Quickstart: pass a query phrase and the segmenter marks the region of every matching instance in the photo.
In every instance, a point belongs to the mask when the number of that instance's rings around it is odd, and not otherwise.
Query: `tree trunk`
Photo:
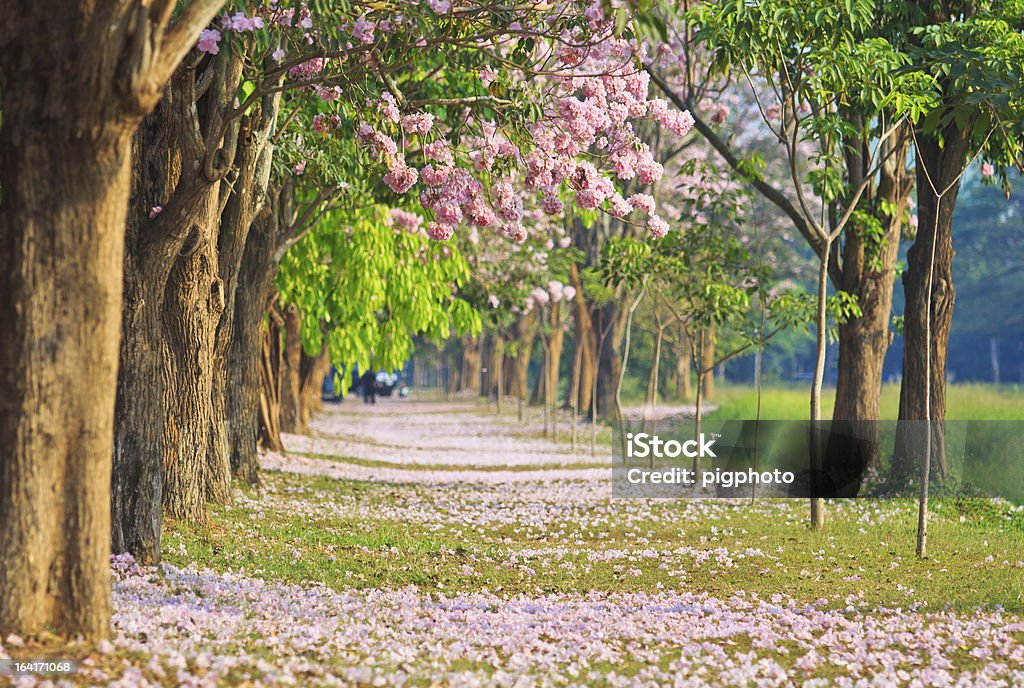
[[[629,309],[618,301],[614,301],[597,308],[598,317],[592,318],[598,323],[604,336],[603,346],[599,340],[598,346],[600,352],[599,365],[596,374],[596,386],[597,390],[596,409],[599,416],[607,418],[614,413],[615,407],[616,391],[621,370],[623,341]]]
[[[119,0],[54,7],[22,0],[3,4],[0,16],[0,83],[4,102],[0,133],[0,321],[5,329],[0,341],[0,524],[0,638],[11,632],[30,636],[46,629],[93,639],[109,635],[110,601],[111,483],[125,232],[130,183],[131,137],[140,120],[155,106],[170,73],[219,6],[204,0],[187,7],[170,27],[164,25],[171,15],[142,3]]]
[[[264,98],[253,112],[242,117],[238,129],[235,159],[237,174],[223,199],[217,243],[218,273],[225,297],[225,306],[214,333],[214,377],[212,387],[213,418],[210,427],[207,460],[209,475],[207,494],[212,501],[224,503],[230,499],[230,480],[232,472],[233,442],[239,437],[232,423],[241,422],[248,433],[254,428],[254,413],[248,420],[237,417],[244,407],[239,398],[243,394],[255,395],[256,391],[251,383],[249,392],[243,392],[245,374],[256,372],[257,339],[248,342],[250,353],[239,358],[233,357],[234,339],[245,332],[239,329],[237,302],[247,290],[256,290],[248,297],[254,309],[256,303],[264,304],[267,288],[261,275],[253,275],[253,282],[240,282],[243,260],[255,220],[266,205],[274,147],[272,141],[279,109],[280,93]],[[263,272],[270,271],[271,258],[266,257],[262,266]],[[234,370],[233,364],[245,366],[242,370]]]
[[[656,426],[656,408],[658,401],[658,394],[660,363],[663,338],[664,338],[664,327],[659,327],[656,337],[652,363],[647,386],[646,395],[646,405],[649,410],[651,420],[650,431],[653,433]]]
[[[34,635],[48,628],[63,634],[81,633],[91,638],[108,636],[110,608],[110,477],[122,287],[123,238],[130,181],[129,164],[131,125],[78,119],[70,111],[48,112],[49,73],[14,74],[5,66],[3,122],[0,132],[0,186],[3,194],[0,230],[0,372],[0,532],[0,638],[11,632]],[[49,45],[49,32],[41,37],[22,27],[31,40]],[[16,46],[3,60],[20,61]]]
[[[239,274],[239,287],[236,292],[234,326],[235,333],[231,343],[228,366],[230,381],[227,400],[231,472],[239,479],[249,484],[258,484],[257,444],[259,439],[260,396],[262,387],[262,342],[264,327],[264,315],[271,292],[276,263],[273,259],[277,226],[276,216],[271,208],[265,206],[256,219],[247,239]]]
[[[301,319],[297,306],[293,304],[284,308],[284,318],[285,322],[281,390],[281,411],[280,428],[283,433],[301,433],[299,409],[300,403],[301,374],[300,367],[302,358]]]
[[[574,346],[580,349],[580,372],[571,392],[572,403],[576,405],[580,413],[590,414],[593,391],[597,373],[597,354],[599,334],[595,330],[594,323],[585,299],[582,282],[575,263],[570,270],[570,276],[577,293],[573,303],[573,316],[575,325]]]
[[[513,359],[512,387],[511,392],[512,396],[522,401],[526,400],[529,393],[528,380],[529,367],[533,346],[537,332],[537,315],[535,310],[519,316],[516,325],[516,334],[517,348],[516,355]]]
[[[480,389],[482,358],[482,338],[477,336],[463,336],[462,340],[463,346],[463,363],[461,375],[460,391],[468,392],[478,396]]]
[[[208,205],[212,187],[196,177],[182,181],[182,171],[201,155],[201,145],[184,123],[191,119],[190,79],[179,75],[172,81],[160,106],[144,119],[134,139],[130,209],[127,220],[124,268],[124,299],[117,394],[112,485],[112,545],[114,553],[129,552],[143,563],[157,563],[160,558],[165,430],[169,413],[167,382],[164,363],[170,355],[163,320],[166,287],[172,269],[185,242],[195,247],[199,238],[192,222]],[[151,218],[153,207],[161,207],[165,211]]]
[[[916,473],[914,469],[923,459],[923,420],[930,418],[931,474],[942,479],[949,473],[944,436],[945,404],[945,370],[955,293],[952,274],[953,247],[952,240],[952,220],[959,188],[958,176],[966,159],[967,138],[952,122],[943,132],[943,146],[935,136],[917,134],[918,233],[907,255],[907,269],[903,277],[905,298],[903,375],[901,388],[897,434],[890,479],[890,486],[901,490]],[[926,325],[929,276],[929,269],[933,253],[931,326]],[[932,181],[940,192],[949,187],[940,202],[931,186]],[[929,367],[930,371],[930,404],[926,404]],[[930,348],[927,341],[929,328],[931,336]],[[932,358],[928,364],[928,348]]]
[[[713,364],[716,356],[716,338],[714,325],[708,328],[706,333],[702,339],[704,348],[701,359],[706,367],[706,371],[702,378],[703,389],[702,394],[704,400],[710,399],[714,396],[715,386],[715,372]]]
[[[689,352],[688,336],[685,327],[680,324],[680,329],[679,338],[677,344],[677,354],[675,374],[676,395],[678,399],[685,400],[691,398],[691,358]]]
[[[166,404],[169,414],[164,430],[164,479],[163,504],[166,515],[196,523],[205,521],[210,472],[207,459],[210,425],[214,418],[212,391],[214,371],[214,340],[216,327],[225,305],[223,286],[217,275],[216,229],[218,220],[216,197],[211,194],[204,214],[195,224],[202,229],[196,245],[190,253],[180,256],[171,273],[164,306],[163,323],[169,354],[164,361],[164,378],[166,386]]]
[[[263,446],[273,451],[283,451],[280,426],[281,410],[280,398],[281,392],[281,371],[283,364],[282,332],[284,328],[284,320],[272,305],[268,310],[267,325],[263,332],[260,378],[261,383],[260,394],[260,441]]]
[[[197,69],[180,69],[169,82],[160,106],[145,120],[135,140],[132,211],[129,217],[125,262],[124,339],[122,343],[113,485],[114,551],[128,550],[145,562],[159,558],[159,526],[161,503],[174,517],[203,521],[210,476],[206,438],[215,412],[211,395],[214,374],[213,337],[224,306],[222,284],[217,275],[218,260],[216,242],[220,219],[219,180],[210,181],[203,170],[207,149],[203,131],[220,126],[221,114],[233,97],[241,72],[241,61],[224,57],[203,64],[218,75],[200,107],[196,101]]]
[[[564,345],[565,327],[562,320],[560,303],[552,303],[550,311],[551,334],[549,340],[550,357],[549,357],[550,365],[545,368],[547,387],[550,391],[551,402],[556,410],[559,406],[560,362]]]
[[[840,432],[828,444],[825,465],[828,472],[857,487],[865,467],[879,465],[881,456],[877,423],[880,418],[880,403],[883,363],[893,336],[889,328],[894,281],[893,276],[898,254],[903,221],[914,180],[912,173],[905,168],[910,141],[909,129],[893,135],[894,148],[880,172],[878,187],[875,194],[876,218],[884,232],[876,239],[853,223],[845,231],[841,271],[835,287],[856,297],[862,315],[839,324],[839,345],[836,396],[832,419],[834,428],[847,427],[862,441],[852,442]]]
[[[303,350],[300,366],[301,375],[300,380],[298,422],[296,431],[305,435],[309,430],[309,423],[314,413],[322,410],[322,382],[325,376],[330,369],[330,359],[325,345],[319,354],[313,357],[307,356]]]
[[[1001,383],[1001,373],[999,349],[999,342],[997,337],[991,336],[989,340],[989,345],[990,361],[992,373],[993,384],[998,385]]]

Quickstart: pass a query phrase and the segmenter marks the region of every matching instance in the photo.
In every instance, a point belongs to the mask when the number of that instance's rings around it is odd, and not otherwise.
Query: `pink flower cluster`
[[[231,16],[225,15],[221,18],[221,26],[226,30],[236,32],[241,32],[254,31],[264,27],[264,20],[259,17],[249,17],[243,12],[240,11]]]
[[[202,52],[215,55],[219,53],[219,43],[222,37],[220,32],[215,29],[204,29],[201,33],[197,45],[197,49]]]
[[[401,124],[406,133],[412,134],[425,135],[433,128],[434,119],[433,115],[422,113],[416,113],[402,117]]]
[[[417,214],[398,208],[392,208],[389,213],[387,220],[388,224],[394,227],[398,231],[403,229],[411,233],[418,233],[422,226],[422,218]]]

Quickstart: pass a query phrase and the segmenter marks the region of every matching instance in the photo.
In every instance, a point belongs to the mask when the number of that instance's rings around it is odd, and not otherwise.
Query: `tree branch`
[[[185,7],[179,18],[170,27],[160,45],[158,54],[149,74],[149,82],[158,90],[162,89],[180,63],[196,43],[200,32],[213,18],[225,3],[226,0],[194,0]]]
[[[688,110],[694,118],[696,130],[705,137],[712,146],[732,168],[751,183],[763,196],[786,214],[803,237],[816,252],[820,252],[822,245],[820,238],[815,235],[807,221],[789,199],[777,189],[759,177],[750,175],[748,171],[743,169],[742,162],[725,141],[720,138],[707,123],[702,120],[696,110],[680,97],[648,64],[644,68],[648,73],[652,80],[674,105],[681,110]]]

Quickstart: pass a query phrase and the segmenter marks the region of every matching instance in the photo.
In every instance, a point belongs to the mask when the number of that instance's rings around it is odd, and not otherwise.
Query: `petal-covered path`
[[[384,400],[372,408],[350,401],[329,408],[314,421],[311,437],[286,436],[287,455],[266,455],[263,488],[237,492],[234,504],[217,510],[209,528],[172,526],[165,539],[165,564],[144,568],[122,556],[114,560],[114,639],[86,658],[72,685],[148,686],[281,685],[400,685],[961,686],[1024,686],[1024,620],[1019,616],[1024,564],[1019,531],[999,525],[960,541],[951,534],[976,525],[971,515],[939,513],[933,532],[940,554],[925,563],[912,558],[912,504],[863,501],[829,505],[831,536],[808,533],[802,501],[722,501],[612,500],[606,485],[610,451],[601,448],[597,457],[539,437],[538,429],[474,404]],[[24,657],[19,638],[8,638],[0,651]],[[1020,511],[1006,505],[1004,517],[1019,525]],[[29,676],[14,685],[51,685]]]

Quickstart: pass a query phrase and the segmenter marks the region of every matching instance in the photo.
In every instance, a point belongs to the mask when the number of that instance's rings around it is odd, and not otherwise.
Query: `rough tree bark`
[[[234,331],[229,356],[228,368],[230,377],[227,407],[231,469],[236,478],[250,484],[258,484],[257,441],[258,443],[261,382],[262,342],[264,327],[264,316],[271,294],[274,271],[267,267],[275,264],[273,257],[276,246],[276,216],[270,207],[265,206],[255,220],[246,243],[239,275],[239,285],[244,287],[237,290],[235,304]]]
[[[482,339],[478,336],[462,336],[463,349],[462,368],[460,379],[460,391],[479,394],[480,388],[482,361]]]
[[[880,418],[880,402],[883,363],[893,335],[889,329],[894,282],[893,275],[898,255],[903,219],[914,183],[913,172],[905,167],[911,139],[909,129],[905,127],[893,134],[885,145],[883,154],[888,156],[879,171],[879,184],[869,198],[871,214],[880,225],[881,233],[875,237],[864,227],[853,224],[845,231],[845,241],[841,249],[841,266],[833,264],[830,276],[835,287],[856,297],[861,314],[839,325],[839,354],[835,405],[832,418],[834,429],[847,428],[862,441],[852,442],[841,433],[832,435],[825,455],[825,466],[831,472],[857,485],[865,467],[878,465],[881,458],[877,422]],[[861,184],[868,160],[867,152],[848,150],[847,169],[855,171],[852,186]]]
[[[529,391],[528,380],[528,371],[534,343],[537,333],[537,316],[535,310],[525,314],[520,315],[515,325],[515,334],[517,345],[516,355],[512,360],[513,369],[511,377],[511,396],[524,401],[528,398]]]
[[[551,334],[549,340],[549,356],[550,366],[545,366],[547,385],[546,389],[550,390],[550,397],[555,409],[560,406],[559,399],[560,364],[564,343],[565,329],[561,313],[563,306],[559,303],[552,303],[550,311]]]
[[[602,417],[611,417],[615,409],[615,394],[622,364],[623,341],[629,309],[616,300],[592,309],[591,317],[600,329],[599,335],[606,332],[603,348],[599,341],[600,359],[596,373],[597,391],[597,414]]]
[[[160,509],[179,519],[203,521],[210,473],[207,461],[208,432],[214,411],[211,400],[214,332],[224,306],[223,287],[219,278],[216,241],[220,217],[221,176],[208,174],[206,164],[214,131],[220,131],[224,112],[233,99],[241,71],[241,61],[224,55],[179,68],[165,90],[162,104],[146,119],[136,138],[132,204],[125,255],[125,283],[124,338],[122,342],[113,482],[113,530],[115,551],[129,551],[145,562],[159,559],[159,533]],[[200,80],[210,80],[209,88],[201,99],[195,88]],[[220,162],[230,165],[233,149],[229,145]],[[157,396],[161,399],[139,404],[136,399]],[[150,218],[150,208],[163,208]],[[162,471],[159,488],[154,474]]]
[[[110,633],[110,487],[121,306],[124,235],[130,184],[131,135],[143,116],[157,104],[163,84],[220,5],[199,0],[186,7],[177,24],[166,30],[174,4],[108,0],[65,7],[56,13],[51,5],[22,0],[5,4],[0,12],[0,88],[3,93],[3,117],[0,134],[0,322],[4,322],[0,351],[0,495],[0,634],[34,635],[45,629],[97,639]]]
[[[322,409],[322,382],[331,365],[327,349],[325,345],[317,356],[308,356],[303,350],[300,365],[300,382],[298,428],[301,433],[307,433],[312,415]]]
[[[256,218],[266,206],[274,147],[273,141],[280,104],[280,94],[275,94],[261,99],[251,113],[241,117],[235,156],[236,174],[221,216],[217,242],[218,274],[225,296],[225,307],[214,331],[214,375],[212,386],[213,415],[209,430],[207,497],[222,504],[230,498],[230,480],[232,472],[233,441],[240,438],[232,426],[237,422],[247,427],[254,422],[255,414],[248,419],[239,418],[237,413],[247,407],[235,402],[243,393],[246,372],[255,379],[257,347],[254,340],[245,343],[252,348],[248,358],[236,351],[235,338],[256,323],[239,326],[237,317],[253,317],[251,313],[239,311],[237,305],[243,291],[256,290],[248,297],[251,303],[264,301],[267,289],[263,278],[253,274],[253,282],[241,282],[240,278],[245,251]],[[230,367],[232,363],[250,366],[237,370]]]
[[[181,253],[197,250],[201,234],[199,227],[217,189],[194,171],[204,149],[199,131],[191,127],[194,77],[190,70],[180,70],[172,80],[159,107],[144,120],[134,138],[130,210],[127,221],[124,267],[124,299],[118,380],[112,485],[112,544],[114,552],[130,552],[143,563],[159,561],[163,475],[169,397],[174,385],[164,364],[171,356],[164,328],[164,310],[167,283]],[[151,218],[151,209],[157,206],[164,210]]]
[[[285,323],[281,380],[281,390],[280,407],[281,411],[280,428],[283,433],[302,433],[299,414],[301,378],[300,365],[303,356],[301,334],[301,317],[297,306],[290,304],[284,310],[283,314]]]
[[[580,372],[570,393],[571,403],[576,405],[579,413],[590,415],[596,369],[596,361],[599,333],[596,332],[584,294],[582,282],[576,264],[570,267],[570,279],[577,292],[572,308],[575,328],[574,346],[580,350]]]
[[[262,334],[260,376],[259,439],[263,446],[273,451],[283,451],[280,424],[280,401],[281,371],[283,364],[282,334],[284,329],[284,320],[272,303],[267,312],[267,325]]]
[[[918,231],[915,240],[908,252],[903,284],[906,302],[904,320],[904,358],[896,442],[889,483],[891,487],[901,490],[916,473],[914,467],[922,463],[925,444],[922,423],[927,418],[931,418],[931,475],[941,479],[948,474],[944,427],[945,413],[945,372],[955,293],[953,284],[952,263],[955,253],[952,241],[953,214],[959,190],[959,176],[967,156],[968,136],[952,122],[941,133],[942,146],[937,135],[917,134]],[[934,270],[932,282],[930,411],[926,408],[927,362],[926,326],[929,272],[934,241]],[[950,187],[939,203],[931,183],[940,191]]]

